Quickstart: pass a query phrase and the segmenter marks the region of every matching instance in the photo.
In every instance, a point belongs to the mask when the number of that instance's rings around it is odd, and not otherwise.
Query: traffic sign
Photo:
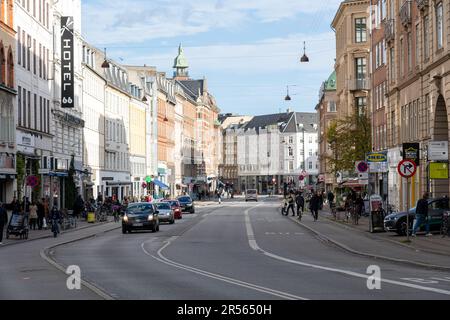
[[[412,160],[404,160],[400,162],[398,166],[398,172],[402,177],[407,178],[407,179],[412,177],[416,174],[417,170],[417,166],[415,162]]]
[[[31,187],[32,188],[36,188],[39,184],[39,178],[36,176],[28,176],[27,179],[27,186]]]
[[[358,162],[356,168],[357,166],[357,171],[360,173],[366,173],[368,171],[369,167],[367,163],[368,162],[363,161],[359,161],[361,162]]]

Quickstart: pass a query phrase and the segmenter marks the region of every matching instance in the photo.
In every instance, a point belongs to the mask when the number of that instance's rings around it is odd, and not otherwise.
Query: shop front
[[[14,192],[14,185],[16,176],[15,167],[15,155],[6,153],[0,153],[0,202],[4,203],[11,202],[15,195]]]

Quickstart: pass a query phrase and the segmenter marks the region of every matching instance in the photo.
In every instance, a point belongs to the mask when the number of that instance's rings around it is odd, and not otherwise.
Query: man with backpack
[[[300,220],[301,220],[303,212],[304,212],[305,206],[305,200],[301,192],[299,191],[297,194],[296,198],[297,210],[297,215]]]

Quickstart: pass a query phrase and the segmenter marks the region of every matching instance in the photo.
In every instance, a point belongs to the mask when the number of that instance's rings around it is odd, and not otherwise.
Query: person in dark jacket
[[[297,211],[297,215],[300,219],[304,211],[305,205],[305,200],[301,192],[298,192],[296,197]]]
[[[426,222],[426,234],[427,236],[431,236],[428,216],[428,212],[429,204],[428,205],[429,194],[425,193],[422,198],[418,202],[416,208],[416,222],[413,228],[413,230],[412,235],[415,237],[422,224]]]
[[[318,214],[320,206],[320,200],[321,202],[319,195],[316,193],[314,193],[310,201],[310,208],[314,218],[314,222],[318,220]]]
[[[3,204],[0,201],[0,245],[2,245],[3,237],[3,231],[8,222],[8,217],[7,212]]]
[[[37,210],[38,218],[38,222],[37,220],[38,225],[38,229],[41,230],[43,229],[43,223],[45,216],[45,210],[44,205],[45,199],[43,199],[37,204],[38,208],[38,212]]]
[[[84,208],[84,202],[81,196],[82,195],[78,195],[76,199],[73,208],[74,206],[74,212],[73,210],[74,217],[78,219],[82,212]]]
[[[293,191],[291,191],[288,196],[287,199],[288,206],[286,212],[285,212],[287,217],[289,215],[289,211],[292,210],[292,216],[295,216],[295,197]]]

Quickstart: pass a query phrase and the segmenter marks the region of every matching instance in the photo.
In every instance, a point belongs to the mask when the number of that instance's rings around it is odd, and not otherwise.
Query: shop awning
[[[341,184],[341,187],[356,188],[362,188],[366,186],[362,184],[361,184],[359,180],[350,180]]]
[[[154,178],[153,183],[162,189],[170,189],[169,186],[168,186],[162,182],[156,179],[155,180]]]

